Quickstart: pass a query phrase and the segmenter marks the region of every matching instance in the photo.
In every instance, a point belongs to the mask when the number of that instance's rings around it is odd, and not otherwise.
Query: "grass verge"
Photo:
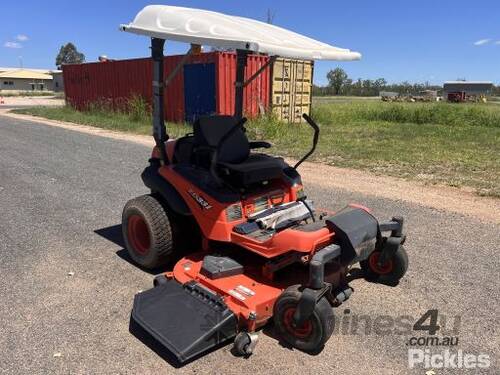
[[[142,105],[135,103],[129,112],[113,111],[103,108],[92,108],[85,112],[78,111],[69,106],[57,107],[48,107],[40,106],[16,109],[12,110],[13,113],[24,114],[55,120],[98,127],[105,129],[132,133],[136,134],[147,135],[151,135],[151,125],[152,121],[151,116],[146,113],[147,107],[141,108]],[[169,133],[172,138],[179,137],[191,131],[191,127],[186,124],[177,124],[169,123]]]
[[[322,128],[317,151],[310,159],[332,165],[368,170],[375,173],[419,180],[432,184],[436,183],[472,189],[480,195],[500,197],[500,105],[430,103],[389,103],[366,101],[319,104],[313,107],[313,116]],[[38,107],[15,110],[14,112],[139,134],[151,134],[151,121],[147,108],[133,102],[129,107],[129,113],[115,112],[100,108],[93,108],[85,112],[79,112],[69,107],[56,108]],[[311,147],[312,131],[306,124],[287,125],[267,116],[251,121],[247,126],[249,138],[259,140],[267,140],[273,143],[272,152],[288,157],[299,158]],[[191,131],[191,127],[186,124],[168,124],[169,135],[177,137]]]

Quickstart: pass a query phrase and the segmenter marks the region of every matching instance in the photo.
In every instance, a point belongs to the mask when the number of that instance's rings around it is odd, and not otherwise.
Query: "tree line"
[[[378,96],[381,91],[395,92],[402,95],[407,94],[411,94],[415,95],[425,90],[442,90],[442,86],[436,85],[432,85],[428,82],[422,83],[411,83],[407,81],[399,83],[388,83],[385,78],[371,79],[363,79],[359,78],[355,81],[349,77],[345,71],[341,68],[337,68],[327,73],[328,84],[324,86],[313,85],[313,95],[318,96],[331,96],[335,95],[356,96]],[[500,95],[500,86],[494,86],[492,95]]]

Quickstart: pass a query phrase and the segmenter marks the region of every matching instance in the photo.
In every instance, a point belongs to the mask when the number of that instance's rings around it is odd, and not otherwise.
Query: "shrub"
[[[127,101],[126,111],[129,115],[133,121],[137,121],[148,120],[151,116],[151,107],[147,101],[140,95],[134,94]]]

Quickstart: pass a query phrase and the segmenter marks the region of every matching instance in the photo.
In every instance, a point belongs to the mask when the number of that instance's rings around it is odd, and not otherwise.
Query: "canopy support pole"
[[[157,146],[160,152],[162,164],[165,165],[169,163],[166,155],[165,142],[169,139],[166,129],[164,118],[164,71],[163,67],[164,63],[164,57],[163,52],[165,40],[156,38],[151,38],[151,54],[153,62],[153,135]]]
[[[245,79],[245,68],[247,64],[247,59],[249,51],[237,49],[237,54],[236,78],[235,87],[235,106],[234,115],[237,121],[242,120],[243,114],[243,102]]]

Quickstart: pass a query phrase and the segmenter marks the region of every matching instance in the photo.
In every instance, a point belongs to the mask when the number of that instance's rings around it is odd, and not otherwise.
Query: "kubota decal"
[[[212,208],[212,206],[201,196],[191,189],[189,189],[188,192],[195,201],[199,204],[201,208],[208,210]]]

